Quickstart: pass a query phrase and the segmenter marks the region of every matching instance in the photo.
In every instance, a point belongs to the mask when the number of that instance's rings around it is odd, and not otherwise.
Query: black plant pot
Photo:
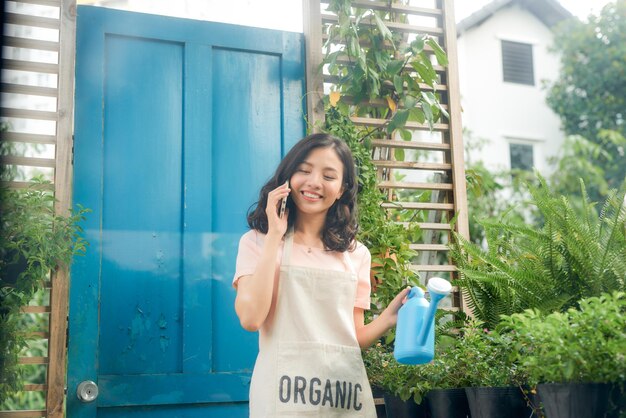
[[[597,383],[571,383],[567,384],[541,384],[537,386],[537,390],[542,402],[546,416],[550,418],[590,418],[605,417],[609,408],[609,399],[611,388],[611,384]]]
[[[384,395],[384,390],[374,385],[371,386],[371,387],[376,409],[377,418],[386,418],[386,414],[384,400],[383,401]]]
[[[526,386],[522,387],[522,394],[524,401],[528,408],[528,410],[533,412],[532,417],[537,417],[541,418],[544,417],[543,415],[540,397],[539,396],[535,388]]]
[[[477,387],[465,388],[466,392],[470,411],[472,418],[497,418],[501,417],[514,418],[526,418],[530,416],[533,411],[527,405],[520,388],[511,386],[512,387]]]
[[[465,389],[461,388],[457,388],[453,389],[441,389],[431,390],[426,397],[431,418],[466,418],[470,417],[470,413]]]
[[[384,394],[386,417],[389,418],[422,418],[426,417],[426,410],[424,403],[417,405],[412,398],[404,402],[401,398],[388,393]]]
[[[606,418],[621,418],[626,417],[626,383],[620,383],[612,384],[610,391],[610,397],[609,410]]]

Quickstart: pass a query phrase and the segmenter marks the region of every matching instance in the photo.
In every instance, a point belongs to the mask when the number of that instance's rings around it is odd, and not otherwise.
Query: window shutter
[[[503,81],[521,84],[534,85],[533,57],[532,50],[532,45],[516,42],[506,41],[502,41]]]

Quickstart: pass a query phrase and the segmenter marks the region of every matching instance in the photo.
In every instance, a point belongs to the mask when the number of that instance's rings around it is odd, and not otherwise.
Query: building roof
[[[551,27],[563,20],[570,18],[574,16],[567,10],[556,0],[494,0],[481,9],[467,17],[457,24],[457,36],[461,35],[465,32],[472,28],[480,25],[501,9],[516,4],[527,10],[535,16],[548,27]]]

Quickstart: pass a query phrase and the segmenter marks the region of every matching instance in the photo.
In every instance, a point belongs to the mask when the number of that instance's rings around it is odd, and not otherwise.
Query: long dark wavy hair
[[[261,188],[258,201],[248,212],[247,219],[250,228],[266,234],[268,230],[268,222],[265,210],[267,203],[268,193],[286,182],[296,171],[300,165],[313,150],[319,148],[330,148],[334,149],[343,165],[343,195],[328,209],[321,239],[326,250],[343,252],[347,250],[354,249],[357,230],[357,209],[356,205],[358,185],[353,156],[345,142],[340,139],[325,133],[320,133],[307,136],[298,142],[287,154],[282,160],[270,180]],[[288,199],[287,205],[289,209],[288,228],[294,225],[297,215],[292,199]]]

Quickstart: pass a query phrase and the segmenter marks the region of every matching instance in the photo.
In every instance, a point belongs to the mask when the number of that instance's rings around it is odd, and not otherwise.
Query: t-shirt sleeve
[[[358,243],[355,252],[359,255],[360,261],[357,271],[358,281],[355,303],[355,307],[363,308],[367,310],[370,309],[371,301],[371,284],[370,279],[371,255],[368,249],[363,244]]]
[[[251,230],[246,233],[240,238],[236,262],[236,269],[233,281],[233,287],[237,287],[238,280],[243,276],[250,275],[254,273],[262,251],[261,236],[257,231]]]

